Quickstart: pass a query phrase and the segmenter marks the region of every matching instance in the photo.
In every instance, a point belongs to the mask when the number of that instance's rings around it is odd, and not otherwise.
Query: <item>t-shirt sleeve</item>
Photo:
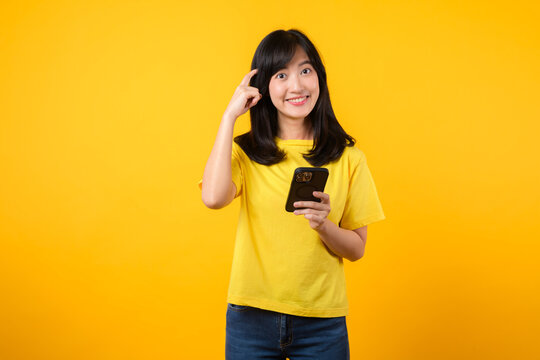
[[[233,141],[232,149],[231,162],[231,174],[232,180],[236,187],[236,191],[235,198],[241,194],[243,185],[243,177],[241,165],[241,148]],[[199,190],[202,190],[202,184],[203,180],[201,178],[198,183]]]
[[[349,187],[344,212],[339,226],[349,230],[353,230],[378,221],[383,220],[386,218],[382,208],[374,182],[370,171],[368,167],[365,155],[362,151],[356,148],[352,148],[350,152],[349,163],[349,178],[350,176]]]

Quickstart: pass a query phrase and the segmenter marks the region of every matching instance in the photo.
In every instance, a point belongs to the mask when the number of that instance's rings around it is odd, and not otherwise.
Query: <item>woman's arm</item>
[[[352,262],[356,261],[363,257],[365,248],[367,233],[367,226],[362,227],[354,230],[347,230],[339,227],[330,220],[326,218],[321,226],[318,230],[319,236],[332,252],[339,256],[346,258]],[[361,233],[366,234],[363,239]]]
[[[304,208],[304,209],[294,211],[295,215],[303,215],[308,220],[311,227],[318,232],[321,239],[332,252],[353,262],[363,257],[367,238],[367,226],[362,227],[354,230],[349,230],[341,228],[330,220],[327,217],[330,211],[330,200],[328,194],[321,192],[313,192],[314,196],[321,199],[321,202],[303,201],[295,202],[293,206]]]
[[[262,96],[259,92],[257,88],[249,86],[249,82],[252,76],[256,74],[257,68],[247,73],[237,88],[222,118],[216,139],[210,155],[205,167],[202,184],[202,192],[201,196],[204,204],[211,209],[219,209],[229,204],[234,199],[236,192],[236,185],[232,182],[231,163],[233,130],[237,118],[259,102]]]
[[[208,208],[215,209],[221,208],[229,204],[234,198],[236,191],[236,187],[232,181],[231,168],[232,142],[235,119],[225,113],[220,124],[214,145],[204,170],[202,186],[202,201]]]

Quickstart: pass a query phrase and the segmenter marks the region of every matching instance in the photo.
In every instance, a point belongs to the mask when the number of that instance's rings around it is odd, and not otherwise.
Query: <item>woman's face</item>
[[[295,54],[286,67],[273,74],[269,84],[269,91],[271,99],[278,112],[278,119],[280,123],[284,120],[295,121],[299,120],[303,121],[308,114],[312,111],[317,101],[319,94],[319,85],[317,73],[309,61],[309,59],[303,48],[298,45]]]

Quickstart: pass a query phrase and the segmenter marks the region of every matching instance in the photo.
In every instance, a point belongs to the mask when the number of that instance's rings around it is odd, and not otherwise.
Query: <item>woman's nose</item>
[[[290,86],[291,90],[301,90],[302,86],[300,77],[298,76],[292,76],[291,78],[291,82]]]

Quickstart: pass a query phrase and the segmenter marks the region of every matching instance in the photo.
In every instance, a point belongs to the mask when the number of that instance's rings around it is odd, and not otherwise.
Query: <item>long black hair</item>
[[[331,105],[326,76],[326,71],[318,52],[312,42],[303,33],[296,29],[276,30],[267,35],[257,47],[251,65],[251,69],[258,69],[257,73],[251,78],[250,85],[257,88],[262,96],[258,103],[250,109],[251,130],[234,138],[235,142],[241,147],[251,160],[264,165],[270,165],[278,163],[286,157],[285,152],[278,148],[274,139],[278,134],[278,123],[277,110],[273,104],[269,95],[269,85],[271,77],[279,70],[284,69],[294,56],[298,44],[303,48],[317,73],[319,85],[319,96],[313,109],[306,118],[311,124],[313,131],[313,147],[304,157],[312,166],[321,166],[340,158],[346,146],[353,146],[356,140],[346,133],[337,120]]]

